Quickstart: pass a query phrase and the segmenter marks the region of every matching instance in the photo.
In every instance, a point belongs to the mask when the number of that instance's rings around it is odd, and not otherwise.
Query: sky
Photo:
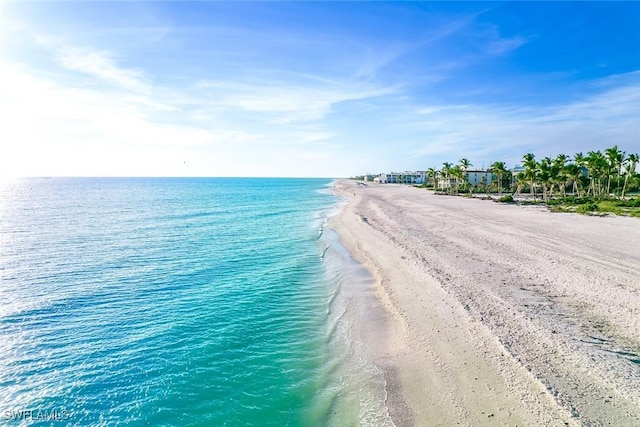
[[[476,168],[488,167],[497,160],[512,168],[529,151],[539,157],[601,150],[614,145],[627,152],[640,153],[640,2],[365,2],[177,1],[60,2],[0,0],[0,177],[23,176],[191,176],[346,177],[360,174],[425,169],[467,157]]]

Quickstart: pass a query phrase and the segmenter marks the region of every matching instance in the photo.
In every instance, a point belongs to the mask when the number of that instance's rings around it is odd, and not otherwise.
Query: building
[[[373,182],[376,183],[387,183],[387,175],[384,173],[383,173],[378,176],[374,178]]]
[[[408,184],[425,184],[429,179],[428,171],[406,171],[404,172],[395,172],[383,173],[371,179],[377,183]],[[490,185],[493,180],[493,173],[485,170],[468,170],[466,173],[466,180],[471,186]],[[438,188],[449,188],[456,185],[456,178],[451,177],[446,179],[438,177]]]
[[[396,172],[382,173],[378,176],[373,179],[374,182],[382,183],[405,184],[424,184],[427,178],[426,171],[406,171],[404,172]]]
[[[486,185],[490,185],[493,180],[493,175],[491,172],[482,170],[467,170],[466,173],[466,182],[473,186]],[[457,178],[453,177],[444,178],[443,176],[438,179],[438,188],[449,188],[453,187],[457,184],[463,185],[463,182],[457,182]]]
[[[405,180],[402,182],[406,182],[412,184],[421,184],[425,183],[427,178],[426,171],[406,171],[405,173],[404,171]]]
[[[437,187],[440,188],[450,188],[455,186],[458,179],[454,178],[450,178],[452,177],[446,178],[440,176],[438,179],[437,183]]]
[[[474,186],[483,185],[490,185],[493,179],[493,175],[490,171],[476,170],[467,170],[466,173],[466,180],[469,184]]]

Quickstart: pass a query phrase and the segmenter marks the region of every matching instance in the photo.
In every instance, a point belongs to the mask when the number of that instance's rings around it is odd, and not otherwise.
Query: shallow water
[[[384,416],[382,377],[350,334],[344,291],[367,281],[329,230],[319,233],[328,215],[336,213],[337,199],[327,191],[329,180],[297,179],[54,179],[20,179],[0,185],[0,394],[3,422],[41,415],[40,422],[55,414],[77,425],[337,425],[380,424],[377,419]]]
[[[334,382],[333,387],[326,390],[333,398],[333,408],[328,414],[326,425],[337,426],[394,426],[386,405],[387,397],[387,386],[384,373],[376,364],[375,349],[378,340],[383,340],[384,326],[384,316],[375,296],[374,279],[364,267],[353,259],[351,255],[340,243],[338,235],[332,230],[327,228],[323,235],[328,248],[325,257],[325,267],[336,287],[329,308],[328,319],[332,325],[329,343],[335,360],[339,361],[332,376]]]

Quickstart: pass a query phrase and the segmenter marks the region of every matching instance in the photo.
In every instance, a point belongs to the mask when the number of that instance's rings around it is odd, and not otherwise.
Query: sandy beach
[[[509,205],[461,197],[433,195],[430,191],[404,186],[372,184],[365,186],[341,179],[333,190],[349,199],[341,213],[329,222],[347,250],[375,276],[375,299],[384,309],[384,331],[368,330],[362,336],[376,365],[385,372],[388,411],[396,426],[605,426],[640,426],[640,219],[617,217],[597,217],[551,213],[542,207]],[[365,312],[370,301],[363,298],[360,312]]]

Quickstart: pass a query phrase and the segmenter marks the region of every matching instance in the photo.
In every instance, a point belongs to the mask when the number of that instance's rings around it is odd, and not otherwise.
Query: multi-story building
[[[397,172],[381,173],[378,177],[374,178],[374,182],[385,183],[391,183],[398,184],[396,183],[411,184],[423,184],[427,178],[426,171],[407,171],[403,172]]]
[[[465,174],[466,178],[466,182],[473,186],[486,185],[490,185],[493,180],[493,175],[491,172],[483,170],[468,170]],[[453,177],[440,177],[438,180],[438,188],[449,188],[454,186],[457,184],[462,184],[462,182],[458,182],[457,178]]]
[[[469,184],[474,186],[483,185],[490,185],[493,179],[493,175],[491,172],[482,170],[467,170],[466,173],[466,180]]]

